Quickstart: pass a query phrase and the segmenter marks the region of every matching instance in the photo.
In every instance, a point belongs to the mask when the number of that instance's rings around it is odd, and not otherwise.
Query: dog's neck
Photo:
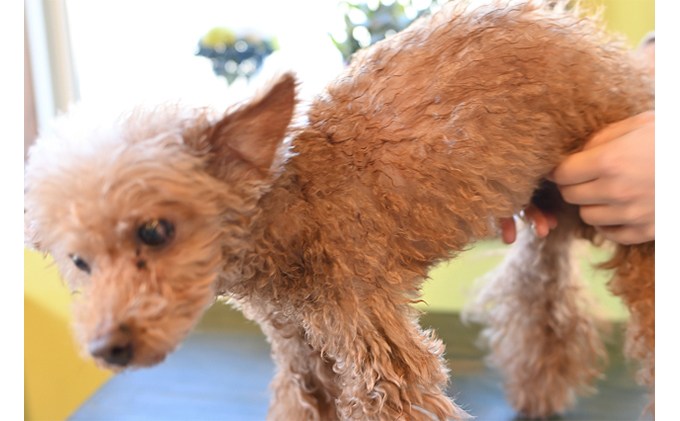
[[[278,299],[278,293],[271,288],[277,282],[293,283],[302,282],[310,268],[305,266],[311,264],[309,250],[313,250],[323,234],[323,229],[319,220],[323,213],[318,211],[329,201],[339,201],[339,197],[329,197],[330,192],[319,179],[333,178],[333,174],[315,172],[315,163],[330,158],[322,150],[327,136],[311,127],[296,133],[288,149],[283,149],[278,153],[286,155],[286,159],[279,160],[283,168],[273,171],[270,186],[258,200],[251,218],[245,241],[247,248],[239,257],[238,272],[223,278],[218,289],[238,300],[245,297],[252,301],[253,295]],[[342,171],[342,166],[338,165],[338,170]]]

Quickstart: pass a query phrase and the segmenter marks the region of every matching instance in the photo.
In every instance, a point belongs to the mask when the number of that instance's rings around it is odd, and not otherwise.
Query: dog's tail
[[[573,406],[577,395],[592,393],[594,380],[599,376],[604,365],[606,354],[595,324],[587,309],[588,298],[575,269],[570,254],[573,239],[580,237],[592,237],[593,232],[580,221],[577,208],[564,203],[554,185],[546,184],[537,193],[532,201],[535,205],[552,213],[557,217],[560,224],[544,238],[539,238],[527,227],[519,231],[517,240],[504,261],[489,277],[475,302],[464,314],[465,318],[486,324],[481,338],[491,348],[490,363],[502,370],[509,402],[516,411],[532,418],[546,418]]]

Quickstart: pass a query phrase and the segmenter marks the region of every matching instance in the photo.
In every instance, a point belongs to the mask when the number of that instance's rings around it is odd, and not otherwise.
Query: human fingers
[[[515,223],[514,218],[502,218],[500,221],[501,234],[503,242],[506,244],[512,244],[516,239],[516,227]]]
[[[639,244],[655,240],[655,235],[654,224],[651,225],[634,225],[612,226],[596,226],[595,228],[601,235],[607,239],[623,245]]]
[[[560,185],[567,185],[587,182],[598,178],[603,171],[603,167],[616,162],[616,158],[612,159],[611,153],[614,147],[608,147],[609,142],[616,139],[637,139],[641,136],[645,136],[649,131],[654,129],[655,115],[654,111],[647,111],[621,121],[612,124],[599,131],[586,144],[583,150],[565,158],[546,178]]]
[[[544,237],[549,233],[550,229],[556,228],[558,223],[556,217],[550,213],[540,209],[531,203],[528,207],[521,212],[522,217],[530,223],[535,234],[539,237]],[[500,224],[502,240],[507,244],[512,244],[516,239],[517,230],[514,218],[501,218]]]
[[[583,151],[590,149],[608,142],[640,128],[646,124],[655,121],[655,111],[646,111],[631,117],[611,124],[598,131],[588,140],[584,146]]]
[[[543,211],[546,219],[548,223],[548,227],[551,229],[555,229],[557,227],[558,223],[557,218],[552,214],[548,212],[544,211]]]
[[[547,236],[550,230],[555,228],[557,225],[557,220],[553,215],[540,209],[532,204],[524,210],[525,218],[529,220],[536,235],[540,238]]]
[[[624,225],[631,225],[632,221],[638,220],[637,216],[633,214],[631,207],[619,207],[607,205],[586,205],[579,207],[579,213],[581,218],[586,224],[594,226],[613,227]]]
[[[607,190],[604,182],[600,179],[582,183],[567,185],[558,185],[558,188],[563,199],[568,203],[581,206],[596,205],[608,205],[614,203]]]
[[[604,146],[597,146],[589,150],[576,153],[566,157],[546,178],[560,186],[576,184],[582,183],[597,179],[599,176],[599,167],[598,163],[601,158],[601,149]]]

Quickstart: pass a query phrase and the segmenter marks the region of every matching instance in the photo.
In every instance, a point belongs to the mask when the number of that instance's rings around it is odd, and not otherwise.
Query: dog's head
[[[236,282],[241,262],[239,258],[249,246],[248,227],[256,211],[257,201],[270,183],[276,168],[282,164],[286,153],[282,142],[286,135],[295,104],[295,78],[286,73],[253,100],[223,115],[215,116],[209,111],[166,106],[151,110],[137,109],[105,127],[89,127],[90,121],[77,112],[61,119],[50,133],[40,138],[30,152],[25,174],[25,221],[27,242],[32,247],[51,254],[74,292],[74,330],[82,348],[104,366],[111,368],[151,365],[161,361],[186,335],[218,294],[225,292],[230,282]]]

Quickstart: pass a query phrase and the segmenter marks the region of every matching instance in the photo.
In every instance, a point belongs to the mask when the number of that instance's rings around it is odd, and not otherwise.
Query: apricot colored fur
[[[227,296],[248,317],[258,322],[270,341],[277,370],[268,420],[443,420],[469,417],[444,392],[448,379],[443,343],[418,324],[419,313],[410,306],[420,298],[420,288],[431,267],[455,256],[476,241],[497,235],[499,219],[514,215],[532,201],[558,215],[559,227],[543,240],[522,232],[514,253],[479,301],[495,361],[505,373],[509,400],[516,410],[532,417],[547,417],[572,405],[575,393],[589,390],[604,352],[593,323],[585,311],[578,283],[569,275],[568,250],[572,238],[594,239],[593,232],[582,224],[575,209],[563,203],[552,185],[541,181],[565,156],[580,149],[589,136],[606,125],[654,108],[653,82],[621,42],[609,39],[596,22],[564,9],[564,4],[502,3],[474,8],[455,1],[438,13],[357,54],[347,68],[310,105],[302,123],[292,124],[296,104],[294,75],[284,74],[250,101],[223,113],[174,105],[135,109],[104,129],[95,126],[85,110],[64,118],[31,149],[25,180],[26,233],[32,246],[52,254],[72,289],[80,291],[74,304],[76,337],[86,350],[124,330],[132,355],[122,366],[143,366],[158,363],[181,342],[216,296]],[[618,272],[610,287],[632,310],[626,353],[644,363],[640,379],[654,390],[654,243],[620,248],[610,265]],[[170,221],[176,229],[170,243],[156,247],[142,244],[136,232],[143,223],[158,219]],[[89,274],[74,266],[74,254],[89,265]],[[98,360],[104,367],[123,368]]]

